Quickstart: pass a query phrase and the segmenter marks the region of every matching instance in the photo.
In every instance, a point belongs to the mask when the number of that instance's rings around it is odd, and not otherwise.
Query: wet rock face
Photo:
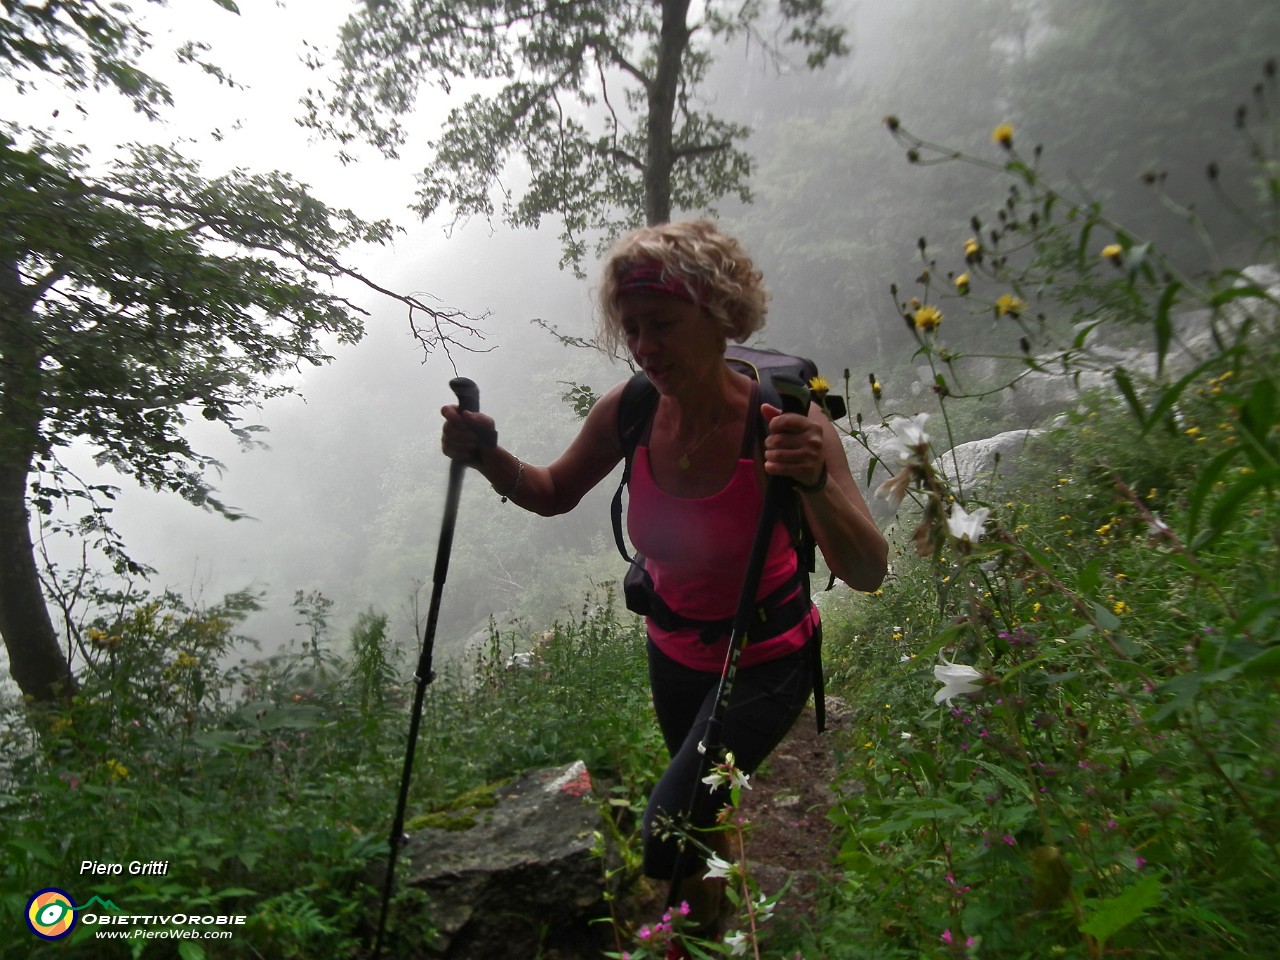
[[[437,960],[528,960],[551,935],[562,936],[606,915],[604,866],[592,852],[595,834],[604,827],[586,766],[579,761],[563,767],[527,772],[495,792],[495,803],[480,813],[468,829],[425,829],[413,834],[406,848],[411,863],[405,870],[407,883],[428,894],[432,926],[440,933],[430,951],[421,956]]]

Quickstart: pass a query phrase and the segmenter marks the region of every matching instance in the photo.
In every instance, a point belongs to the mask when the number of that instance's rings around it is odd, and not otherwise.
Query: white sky
[[[4,117],[52,130],[63,142],[89,144],[96,162],[108,160],[115,145],[129,141],[175,143],[210,176],[238,166],[254,172],[285,171],[312,188],[314,196],[333,207],[350,207],[366,219],[389,218],[407,228],[394,247],[355,251],[347,261],[383,286],[401,293],[428,292],[445,306],[492,315],[486,326],[494,345],[528,333],[530,317],[545,317],[582,334],[590,318],[586,286],[557,270],[558,245],[545,235],[517,234],[476,222],[446,239],[443,222],[423,224],[407,208],[414,198],[414,162],[391,163],[366,147],[358,164],[342,166],[333,143],[317,142],[295,122],[303,93],[320,78],[300,62],[304,40],[328,50],[352,4],[347,0],[241,0],[239,17],[208,0],[177,0],[164,9],[136,0],[152,32],[155,54],[145,67],[170,85],[177,104],[161,122],[147,121],[116,94],[85,95],[86,115],[75,109],[76,99],[59,92],[7,99]],[[291,622],[288,601],[295,590],[321,589],[332,597],[342,586],[322,580],[322,557],[301,557],[285,583],[256,581],[293,549],[296,531],[329,520],[326,504],[316,501],[332,478],[298,471],[312,457],[317,436],[342,448],[332,433],[355,419],[399,445],[418,444],[438,431],[438,407],[453,399],[446,385],[455,372],[442,355],[426,361],[409,334],[403,306],[355,286],[348,295],[373,315],[366,319],[367,339],[357,347],[337,348],[335,364],[305,372],[305,400],[276,400],[259,414],[272,450],[242,454],[226,435],[197,420],[191,431],[198,449],[224,460],[231,469],[215,482],[221,498],[257,519],[233,524],[180,502],[175,496],[141,492],[113,472],[100,479],[123,488],[111,519],[134,558],[160,568],[151,586],[211,600],[254,583],[270,590],[266,603]],[[519,360],[519,346],[484,355],[455,354],[459,372],[478,380],[487,410],[518,403],[500,399],[498,370]],[[168,60],[168,52],[188,38],[204,39],[212,48],[206,56],[247,89],[232,90],[197,70]],[[385,463],[349,464],[355,495],[376,499]],[[435,93],[413,122],[423,131],[442,118],[451,101]],[[423,476],[423,483],[442,485],[446,461],[437,456],[440,476]],[[435,553],[425,545],[421,575],[428,578]],[[73,563],[79,554],[68,543],[60,562]],[[521,271],[536,278],[522,283],[513,276]]]

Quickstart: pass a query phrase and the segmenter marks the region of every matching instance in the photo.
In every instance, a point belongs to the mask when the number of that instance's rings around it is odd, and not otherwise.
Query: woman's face
[[[627,350],[661,394],[679,394],[706,382],[716,366],[722,363],[726,343],[716,324],[697,305],[665,295],[638,293],[624,295],[617,303]]]

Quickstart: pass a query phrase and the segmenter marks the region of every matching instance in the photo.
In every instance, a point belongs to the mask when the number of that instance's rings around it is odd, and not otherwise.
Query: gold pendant
[[[688,470],[690,466],[690,461],[687,455],[682,454],[676,463],[681,470]]]

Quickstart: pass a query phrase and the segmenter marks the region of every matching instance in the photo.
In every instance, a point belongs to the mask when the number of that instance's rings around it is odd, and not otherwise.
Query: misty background
[[[333,363],[298,374],[302,397],[279,398],[257,412],[267,448],[243,451],[223,433],[192,423],[197,447],[223,461],[219,496],[249,516],[234,523],[169,495],[137,490],[123,480],[111,519],[133,558],[156,569],[149,586],[208,604],[237,589],[261,594],[262,609],[244,628],[268,652],[307,633],[291,604],[298,591],[332,599],[331,624],[336,637],[365,609],[387,613],[394,638],[416,650],[415,594],[425,615],[448,468],[438,449],[439,407],[454,400],[447,383],[456,373],[476,380],[504,445],[526,461],[542,465],[557,456],[577,427],[573,408],[560,397],[575,382],[603,392],[628,370],[589,351],[564,347],[535,320],[578,338],[593,333],[594,262],[585,281],[560,268],[559,224],[519,233],[499,222],[418,222],[407,210],[424,157],[409,149],[394,163],[369,150],[344,167],[332,143],[312,142],[295,122],[299,99],[317,79],[298,59],[331,49],[348,4],[243,0],[239,18],[208,4],[186,3],[153,14],[156,31],[203,38],[243,91],[153,65],[175,88],[179,107],[166,125],[147,124],[107,98],[86,116],[40,100],[21,103],[22,120],[43,122],[105,152],[122,139],[184,140],[186,154],[209,165],[289,170],[325,203],[392,218],[406,229],[393,248],[357,252],[354,267],[381,286],[485,317],[475,351],[424,356],[401,306],[353,284],[350,297],[369,312],[362,344],[333,348]],[[816,73],[766,58],[755,43],[725,47],[703,94],[724,118],[751,125],[753,204],[725,203],[718,217],[755,255],[773,295],[764,344],[813,357],[840,390],[849,369],[854,414],[879,419],[865,382],[874,370],[899,413],[923,404],[911,356],[915,346],[889,291],[891,282],[908,291],[921,268],[917,241],[925,236],[942,269],[961,270],[970,216],[999,206],[1006,188],[997,175],[961,165],[913,166],[883,126],[890,113],[920,137],[1002,162],[991,128],[1010,121],[1020,148],[1044,143],[1043,167],[1102,202],[1137,234],[1189,252],[1195,242],[1178,213],[1163,206],[1139,176],[1158,167],[1171,194],[1197,207],[1219,236],[1232,237],[1232,220],[1214,200],[1203,170],[1216,161],[1224,182],[1242,185],[1245,154],[1232,121],[1267,57],[1280,50],[1280,6],[1272,0],[1125,0],[917,0],[901,3],[864,1],[834,7],[850,31],[851,55]],[[489,620],[540,630],[580,606],[588,590],[623,573],[607,518],[617,473],[569,516],[542,520],[503,503],[476,473],[465,484],[437,643],[440,655],[455,652]],[[947,340],[969,350],[1014,351],[988,309],[955,301],[947,312]],[[469,91],[429,92],[413,125],[422,150],[448,108]],[[63,569],[79,563],[80,544],[50,538],[49,553]],[[1253,251],[1226,245],[1224,260],[1247,266]],[[89,450],[76,470],[93,475]]]

